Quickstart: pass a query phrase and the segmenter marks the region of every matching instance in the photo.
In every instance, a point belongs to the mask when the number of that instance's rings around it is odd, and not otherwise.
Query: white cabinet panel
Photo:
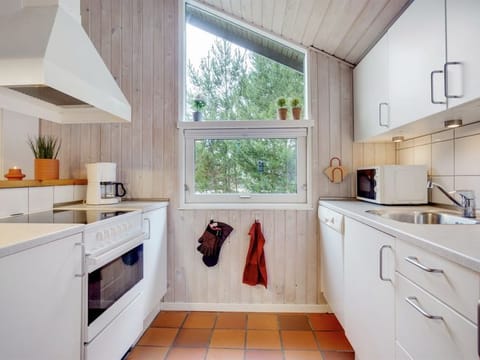
[[[159,311],[161,301],[167,290],[167,224],[166,220],[167,212],[167,207],[166,207],[143,213],[145,237],[144,243],[144,295],[144,326],[147,327]]]
[[[81,294],[82,278],[75,276],[81,272],[82,253],[81,248],[77,243],[81,243],[82,235],[78,234],[67,238],[55,241],[20,252],[0,259],[0,346],[2,359],[28,360],[33,359],[41,360],[64,359],[80,359],[81,353],[81,312],[82,298]]]
[[[477,350],[477,327],[473,324],[417,286],[401,275],[397,273],[396,310],[396,332],[397,340],[414,359],[431,360],[472,359],[478,359]],[[428,314],[440,318],[427,318]]]
[[[29,208],[28,212],[31,213],[50,210],[53,208],[54,192],[53,187],[32,187],[28,188],[29,198]]]
[[[54,186],[54,195],[53,202],[54,204],[61,203],[69,202],[73,201],[74,197],[74,185],[67,185],[63,186]]]
[[[446,0],[447,18],[447,58],[449,62],[461,62],[461,66],[452,65],[447,67],[448,75],[448,89],[449,95],[461,95],[461,98],[448,98],[449,107],[455,106],[474,99],[480,97],[480,87],[478,86],[480,79],[480,48],[477,44],[480,36],[480,2],[477,0]]]
[[[355,120],[354,135],[355,141],[362,141],[389,129],[390,125],[389,97],[388,48],[388,34],[385,34],[353,71],[354,80],[354,114]]]
[[[446,109],[446,104],[432,104],[432,94],[434,101],[444,101],[443,90],[443,73],[435,73],[433,77],[433,95],[431,87],[431,73],[435,70],[441,71],[445,62],[446,53],[445,44],[445,9],[443,1],[433,0],[415,0],[388,31],[389,39],[389,92],[391,127],[394,128]]]
[[[479,283],[479,274],[427,251],[414,246],[402,241],[397,241],[396,247],[397,263],[397,271],[432,294],[439,299],[472,321],[476,321],[477,315],[477,303],[480,292]],[[427,271],[419,267],[422,266],[438,271]]]
[[[5,217],[14,214],[28,213],[28,188],[15,188],[13,189],[0,189],[0,217]]]
[[[322,280],[322,291],[330,307],[342,325],[345,323],[344,312],[344,267],[343,254],[344,250],[343,241],[343,215],[337,213],[327,208],[320,206],[319,209],[321,248]]]
[[[393,252],[394,238],[371,227],[349,218],[345,218],[345,233],[344,237],[345,245],[344,258],[345,280],[345,332],[355,351],[355,355],[360,359],[394,359],[395,350],[394,295],[394,256]]]

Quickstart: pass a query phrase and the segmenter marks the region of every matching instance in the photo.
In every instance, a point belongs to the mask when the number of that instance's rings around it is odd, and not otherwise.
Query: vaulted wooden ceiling
[[[412,0],[201,0],[197,3],[202,3],[271,33],[305,47],[313,46],[317,49],[353,64],[357,64],[367,50],[376,42],[389,26]]]

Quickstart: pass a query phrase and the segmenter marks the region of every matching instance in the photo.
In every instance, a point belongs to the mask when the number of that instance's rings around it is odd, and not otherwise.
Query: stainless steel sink
[[[480,224],[480,220],[473,218],[465,218],[452,213],[438,211],[394,210],[367,210],[366,212],[371,214],[380,216],[384,218],[406,223],[419,224],[444,224],[448,225],[457,224]]]

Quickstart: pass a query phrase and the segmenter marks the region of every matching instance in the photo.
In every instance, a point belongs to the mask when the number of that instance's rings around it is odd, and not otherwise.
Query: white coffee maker
[[[116,182],[116,163],[104,162],[97,163],[86,164],[87,172],[87,177],[88,183],[87,188],[86,203],[94,205],[105,204],[112,204],[120,202],[122,197],[126,195],[126,191],[123,184],[124,183]]]

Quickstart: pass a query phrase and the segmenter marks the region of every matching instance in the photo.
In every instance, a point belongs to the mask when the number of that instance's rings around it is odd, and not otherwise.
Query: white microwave
[[[357,199],[374,203],[388,205],[411,204],[425,204],[428,202],[427,179],[427,167],[424,165],[382,165],[357,169],[357,184],[356,195]]]

